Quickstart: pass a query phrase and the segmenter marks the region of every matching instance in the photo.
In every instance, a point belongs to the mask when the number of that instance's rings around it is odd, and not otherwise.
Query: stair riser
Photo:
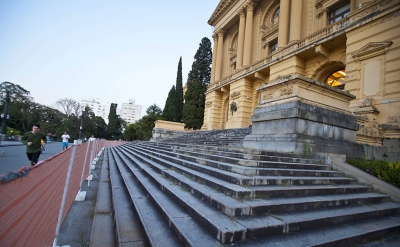
[[[281,170],[278,169],[274,170],[265,170],[259,169],[258,171],[258,175],[263,176],[298,176],[317,177],[343,177],[345,173],[337,172],[321,172],[296,170],[295,171]]]
[[[252,207],[252,215],[259,215],[267,213],[271,214],[287,212],[305,211],[306,210],[325,208],[345,206],[354,205],[360,205],[372,203],[383,202],[388,198],[383,196],[384,197],[368,198],[362,198],[343,200],[322,201],[318,202],[309,202],[299,203],[287,204],[268,206]]]
[[[320,185],[339,184],[351,184],[355,181],[351,179],[328,179],[330,178],[325,179],[317,178],[303,179],[299,179],[295,177],[291,177],[293,178],[276,178],[278,179],[270,178],[259,178],[255,179],[255,185],[280,185],[284,186],[295,185]]]
[[[317,189],[295,190],[290,189],[286,190],[264,191],[255,191],[254,193],[256,198],[269,198],[290,197],[306,196],[321,195],[337,194],[354,193],[364,193],[369,191],[368,187],[364,187],[362,188],[341,188]]]
[[[258,163],[258,167],[267,168],[276,168],[295,169],[315,170],[331,170],[329,166],[319,165],[312,165],[285,163],[268,162],[264,161],[259,161]]]

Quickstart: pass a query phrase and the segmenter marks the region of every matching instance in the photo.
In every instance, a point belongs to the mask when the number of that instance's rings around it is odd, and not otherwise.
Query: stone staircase
[[[111,189],[114,212],[117,246],[164,246],[337,246],[350,246],[370,241],[393,234],[399,234],[400,226],[400,205],[392,202],[388,196],[371,191],[370,187],[358,184],[354,178],[345,177],[343,173],[331,170],[329,166],[320,164],[318,160],[304,159],[294,154],[284,154],[225,146],[188,145],[183,143],[151,142],[121,144],[107,150]]]
[[[167,138],[162,140],[161,142],[178,143],[196,144],[225,146],[229,145],[230,146],[242,146],[242,143],[245,136],[251,134],[251,128],[239,128],[237,129],[230,129],[218,130],[202,131],[188,132],[180,135]]]

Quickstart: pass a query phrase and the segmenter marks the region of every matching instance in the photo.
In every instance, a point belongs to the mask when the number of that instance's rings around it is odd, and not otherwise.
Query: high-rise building
[[[120,113],[120,117],[128,123],[128,124],[133,123],[137,121],[141,118],[141,112],[142,106],[140,105],[135,105],[135,100],[131,99],[129,99],[129,103],[123,103],[121,107]]]
[[[96,115],[94,116],[99,116],[103,118],[106,124],[108,124],[108,117],[110,109],[110,103],[105,104],[101,103],[99,99],[98,98],[94,99],[90,98],[85,98],[81,100],[81,102],[86,108],[86,106],[90,107],[93,112]]]

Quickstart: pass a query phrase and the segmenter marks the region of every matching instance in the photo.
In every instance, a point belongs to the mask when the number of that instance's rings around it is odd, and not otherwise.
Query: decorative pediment
[[[369,43],[361,48],[357,51],[356,51],[351,54],[356,60],[361,61],[370,58],[374,57],[387,53],[388,49],[392,44],[394,42],[390,41],[386,41],[388,42],[373,42]]]

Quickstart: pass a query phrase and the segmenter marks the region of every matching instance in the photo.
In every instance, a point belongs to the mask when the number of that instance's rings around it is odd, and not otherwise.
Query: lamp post
[[[84,113],[82,110],[82,114],[80,118],[81,118],[80,129],[79,135],[79,139],[82,139],[82,131],[83,117],[83,113]]]
[[[4,113],[1,114],[2,123],[2,127],[1,134],[6,134],[7,122],[8,118],[9,120],[9,115],[7,115],[8,111],[8,105],[10,101],[10,91],[8,90],[6,90],[5,102]]]

